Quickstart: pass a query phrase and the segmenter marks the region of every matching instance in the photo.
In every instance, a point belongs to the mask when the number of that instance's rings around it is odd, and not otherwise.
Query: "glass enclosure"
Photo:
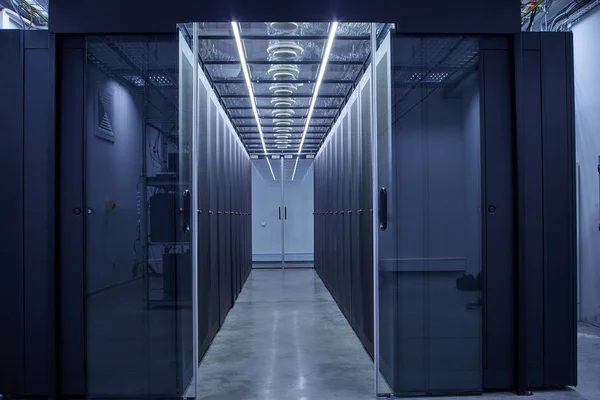
[[[401,395],[482,392],[482,382],[481,207],[480,117],[478,65],[479,57],[478,39],[458,36],[398,36],[391,32],[377,50],[375,75],[377,167],[378,274],[379,362],[380,376],[377,392]]]
[[[86,232],[86,286],[87,344],[86,367],[88,396],[93,397],[132,398],[182,398],[190,386],[189,396],[195,396],[194,370],[193,277],[191,201],[192,197],[192,139],[193,67],[190,59],[181,56],[176,35],[160,36],[91,36],[87,38],[86,165],[86,202],[88,209]]]
[[[305,46],[292,59],[300,68],[269,53],[273,24],[239,24],[252,83],[246,85],[231,24],[181,24],[177,35],[110,37],[93,36],[87,39],[86,199],[88,207],[86,238],[87,376],[90,397],[145,398],[194,398],[198,389],[198,365],[234,303],[251,268],[252,229],[269,229],[268,241],[281,262],[295,263],[302,232],[317,220],[321,229],[315,233],[314,249],[328,262],[316,268],[374,361],[377,394],[477,393],[482,390],[481,184],[479,78],[479,41],[473,37],[400,36],[383,23],[372,36],[369,24],[340,24],[311,122],[307,128],[302,157],[297,159],[309,106],[331,24],[292,25],[295,40]],[[253,227],[251,215],[252,173],[262,174],[269,193],[265,226]],[[305,183],[321,189],[317,201],[305,193]],[[311,157],[320,147],[318,175],[313,175]],[[253,173],[249,155],[262,156],[267,147],[269,159],[256,159]],[[293,52],[294,45],[279,43],[278,51]],[[372,46],[377,46],[374,65],[369,66]],[[248,97],[249,86],[255,99],[256,111]],[[265,132],[256,125],[255,110]]]

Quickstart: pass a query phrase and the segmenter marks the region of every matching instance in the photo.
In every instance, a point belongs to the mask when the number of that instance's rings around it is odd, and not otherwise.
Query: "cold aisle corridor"
[[[208,399],[232,398],[237,400],[254,399],[308,399],[313,400],[338,399],[353,400],[373,398],[373,363],[359,340],[318,276],[313,269],[289,270],[253,270],[239,297],[201,363],[198,378],[198,399]]]

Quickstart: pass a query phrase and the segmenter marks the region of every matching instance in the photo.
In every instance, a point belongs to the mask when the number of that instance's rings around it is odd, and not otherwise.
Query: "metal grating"
[[[472,37],[403,37],[397,39],[395,61],[393,77],[395,90],[394,103],[397,119],[401,118],[413,109],[430,95],[439,90],[451,90],[457,86],[478,68],[479,60],[479,39]]]
[[[178,84],[179,80],[178,51],[178,44],[174,38],[146,36],[89,36],[87,40],[87,55],[88,61],[105,73],[148,101],[150,115],[154,116],[164,123],[177,124],[178,118]]]

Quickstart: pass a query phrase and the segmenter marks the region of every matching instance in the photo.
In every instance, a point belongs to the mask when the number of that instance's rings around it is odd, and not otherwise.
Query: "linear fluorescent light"
[[[268,163],[273,179],[276,180],[274,172],[268,157],[268,151],[264,140],[264,136],[261,125],[259,115],[257,110],[249,72],[244,50],[240,35],[238,23],[234,21],[231,22],[232,28],[237,47],[241,65],[247,87],[252,108],[260,136],[262,147]]]
[[[292,181],[294,179],[298,163],[308,129],[312,115],[318,96],[319,91],[326,69],[333,42],[335,37],[338,25],[338,22],[332,22],[326,45],[325,50],[315,85],[313,96],[310,103],[309,110],[307,115],[306,122],[298,151],[295,165],[292,177]]]

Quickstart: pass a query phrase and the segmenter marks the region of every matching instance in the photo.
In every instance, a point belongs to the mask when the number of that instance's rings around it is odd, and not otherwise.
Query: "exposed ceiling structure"
[[[13,12],[18,20],[17,25],[25,29],[48,29],[48,18],[49,0],[0,0],[0,9],[5,8]]]
[[[600,0],[521,0],[521,23],[523,31],[565,31],[570,30],[571,26],[600,4]]]
[[[440,90],[449,93],[460,86],[462,82],[473,74],[477,70],[479,63],[479,41],[477,37],[457,36],[434,36],[416,37],[406,36],[397,38],[395,60],[395,64],[392,66],[395,92],[394,99],[394,116],[397,121],[408,114],[432,94]]]
[[[370,52],[370,23],[340,23],[335,31],[327,64],[311,117],[307,124],[311,101],[314,96],[320,70],[323,66],[326,47],[333,23],[239,23],[239,33],[260,123],[260,128],[255,117],[232,27],[229,23],[204,23],[200,25],[199,44],[199,58],[207,75],[250,155],[265,155],[265,148],[268,155],[277,154],[298,154],[302,144],[301,155],[315,155],[365,69]],[[302,138],[305,130],[306,134],[303,143]]]

